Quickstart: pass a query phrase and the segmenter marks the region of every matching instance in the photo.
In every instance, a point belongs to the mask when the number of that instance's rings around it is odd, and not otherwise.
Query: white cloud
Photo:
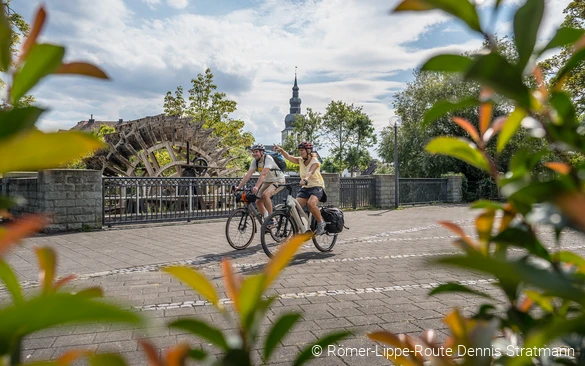
[[[162,112],[162,103],[165,92],[180,85],[189,90],[189,80],[208,67],[224,77],[217,87],[239,103],[236,116],[246,121],[246,129],[253,133],[259,142],[270,143],[280,141],[280,132],[284,127],[284,118],[288,111],[295,66],[299,67],[299,81],[303,112],[307,106],[323,113],[330,100],[341,100],[363,106],[379,131],[393,113],[390,96],[406,86],[403,82],[387,81],[391,76],[419,66],[425,59],[439,52],[458,52],[480,47],[480,40],[421,50],[404,46],[410,42],[418,40],[427,30],[450,19],[438,12],[389,15],[388,11],[398,2],[383,0],[256,0],[253,7],[213,16],[185,13],[174,16],[142,17],[137,6],[131,9],[129,1],[115,0],[88,1],[74,0],[54,0],[59,6],[48,3],[49,18],[48,31],[54,26],[71,29],[49,40],[68,45],[67,59],[81,59],[98,64],[114,77],[111,83],[91,82],[77,85],[75,78],[68,82],[67,95],[52,80],[35,90],[41,102],[51,105],[53,112],[48,114],[41,125],[43,129],[67,128],[94,112],[94,118],[103,120],[132,119]],[[167,0],[167,5],[182,9],[188,5],[188,0]],[[555,8],[547,17],[553,24],[562,10]],[[150,6],[158,5],[162,0],[142,0]],[[458,30],[449,24],[449,35]],[[245,86],[231,88],[232,84]]]
[[[187,7],[189,3],[189,1],[187,0],[167,0],[167,5],[168,5],[177,9],[183,9]]]

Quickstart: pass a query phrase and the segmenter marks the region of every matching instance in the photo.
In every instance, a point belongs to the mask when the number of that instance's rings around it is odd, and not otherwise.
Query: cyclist
[[[320,164],[315,153],[312,152],[314,146],[309,142],[301,142],[298,146],[300,157],[295,157],[290,155],[281,147],[275,145],[274,150],[281,153],[285,158],[295,164],[299,164],[299,171],[301,178],[299,183],[301,187],[297,195],[297,200],[303,208],[307,204],[310,211],[317,221],[317,225],[315,235],[321,235],[325,233],[325,223],[317,206],[318,202],[322,200],[325,194],[324,189],[324,181],[320,173]]]
[[[264,145],[260,144],[256,144],[250,147],[254,158],[247,173],[242,179],[239,184],[235,189],[239,191],[247,182],[256,170],[260,173],[256,184],[252,189],[252,193],[257,196],[256,204],[260,213],[265,218],[272,213],[272,205],[271,196],[277,193],[285,187],[279,187],[279,184],[285,184],[285,179],[284,174],[279,168],[272,156],[266,154]]]

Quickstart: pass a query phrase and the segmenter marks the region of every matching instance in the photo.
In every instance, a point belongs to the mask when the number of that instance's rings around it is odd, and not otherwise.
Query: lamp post
[[[397,116],[393,116],[390,118],[390,122],[394,121],[394,165],[395,187],[395,208],[398,208],[399,204],[399,176],[398,155],[397,132],[399,122],[402,122],[401,117]]]

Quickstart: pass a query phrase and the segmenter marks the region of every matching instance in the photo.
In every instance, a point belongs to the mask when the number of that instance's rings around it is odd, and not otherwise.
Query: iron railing
[[[448,197],[447,194],[447,190],[448,178],[399,178],[399,205],[418,204],[423,204],[439,202],[446,202]]]
[[[352,209],[361,208],[372,207],[376,206],[376,192],[375,181],[373,177],[371,178],[355,177],[353,178],[345,177],[340,179],[340,208],[354,208]]]
[[[188,221],[192,220],[227,217],[239,205],[231,194],[231,187],[236,185],[240,182],[240,178],[203,178],[193,177],[153,178],[131,177],[103,177],[103,221],[104,225],[175,221]],[[289,193],[284,189],[271,198],[274,204],[281,203]],[[257,178],[251,178],[247,185],[251,187],[256,183]],[[287,182],[293,182],[298,181],[298,177],[287,178]],[[299,187],[292,187],[294,197]]]

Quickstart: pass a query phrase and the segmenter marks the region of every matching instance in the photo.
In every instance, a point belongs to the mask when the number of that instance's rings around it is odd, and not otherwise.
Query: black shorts
[[[297,198],[304,198],[308,199],[311,195],[316,196],[320,201],[322,197],[324,192],[322,187],[312,187],[310,188],[304,187],[299,190],[297,194]]]

